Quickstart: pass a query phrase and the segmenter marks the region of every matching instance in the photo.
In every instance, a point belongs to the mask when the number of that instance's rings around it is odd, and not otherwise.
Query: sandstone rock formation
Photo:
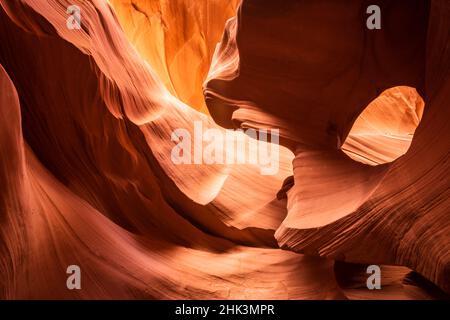
[[[357,24],[365,1],[352,1],[352,10],[343,10],[331,1],[315,1],[303,6],[292,1],[186,1],[72,0],[82,12],[81,29],[67,29],[67,0],[0,0],[0,297],[8,299],[27,298],[68,298],[91,299],[117,298],[248,299],[428,299],[445,297],[449,292],[450,238],[448,160],[450,130],[448,114],[450,52],[448,47],[450,7],[445,1],[410,1],[382,7],[392,13],[386,27],[399,33],[368,35]],[[277,175],[260,175],[261,164],[174,164],[169,155],[174,145],[170,133],[181,127],[194,134],[194,123],[225,132],[226,128],[279,128],[281,137],[280,162]],[[371,292],[365,287],[364,264],[383,264],[383,291]],[[82,290],[66,289],[66,267],[78,264],[82,271]]]
[[[224,37],[221,49],[239,57],[239,64],[227,71],[228,77],[209,77],[205,91],[213,118],[230,127],[235,125],[278,126],[284,128],[282,142],[296,154],[293,163],[293,186],[288,193],[288,214],[275,235],[280,246],[293,251],[357,263],[378,263],[407,265],[449,292],[450,239],[448,157],[450,146],[447,102],[450,95],[449,70],[449,29],[450,5],[444,1],[379,1],[386,18],[382,30],[373,31],[366,28],[359,18],[366,7],[366,1],[353,1],[343,4],[330,1],[300,2],[292,1],[259,3],[251,0],[243,2],[237,27],[229,26],[231,36]],[[372,103],[385,104],[386,112],[372,112],[367,105],[386,89],[404,85],[415,87],[425,100],[425,113],[410,146],[405,139],[413,133],[423,110],[423,103],[415,96],[410,107],[402,107],[401,102],[382,96]],[[369,128],[357,121],[352,135],[352,126],[360,113],[372,114]],[[411,89],[397,88],[400,100],[409,98]],[[394,121],[400,124],[394,130],[388,130]],[[318,20],[319,11],[328,19]],[[396,121],[392,108],[400,112]],[[226,53],[215,56],[225,61]],[[270,32],[261,32],[265,27],[270,25]],[[270,23],[266,18],[270,11]],[[224,114],[223,108],[231,110]],[[352,160],[344,152],[350,153]]]

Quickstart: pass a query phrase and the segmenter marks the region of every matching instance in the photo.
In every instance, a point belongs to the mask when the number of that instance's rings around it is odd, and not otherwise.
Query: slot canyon
[[[0,299],[450,299],[450,4],[448,0],[307,1],[209,0],[0,0]],[[196,124],[225,138],[230,131],[236,139],[256,140],[243,132],[278,129],[277,170],[272,174],[261,174],[264,165],[255,161],[177,162],[170,158],[177,143],[170,137],[178,128],[195,138]],[[381,7],[381,29],[366,29],[366,8],[374,3]],[[369,290],[366,285],[368,265],[381,266],[381,290]],[[81,290],[68,290],[66,269],[73,264],[81,269]],[[80,8],[80,27],[72,29],[67,27],[68,5]],[[249,145],[230,154],[237,158],[255,151]],[[274,144],[274,138],[255,145],[267,148]],[[235,148],[225,143],[216,152]],[[191,159],[196,158],[193,140]]]

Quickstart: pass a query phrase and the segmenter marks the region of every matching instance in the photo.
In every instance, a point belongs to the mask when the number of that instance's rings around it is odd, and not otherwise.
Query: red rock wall
[[[135,49],[119,23],[126,24],[116,1],[72,1],[82,9],[81,30],[66,29],[66,1],[0,0],[0,298],[104,299],[109,298],[268,299],[422,299],[439,298],[449,292],[450,238],[448,160],[450,128],[448,124],[449,72],[449,5],[444,1],[432,0],[429,8],[418,1],[397,4],[381,1],[390,18],[385,27],[398,32],[370,34],[358,27],[365,1],[354,1],[344,9],[330,1],[301,2],[243,1],[237,16],[225,23],[222,14],[205,41],[210,49],[222,27],[225,33],[213,56],[208,74],[186,86],[199,93],[204,80],[205,103],[212,117],[191,108],[188,95],[180,100],[164,79],[162,60],[158,66]],[[175,165],[170,159],[170,132],[181,127],[193,133],[196,120],[206,128],[267,127],[281,128],[280,169],[275,176],[262,176],[258,164]],[[384,152],[380,139],[369,148],[358,148],[354,123],[369,103],[387,88],[400,85],[414,87],[426,103],[424,109],[415,90],[407,102],[401,102],[409,89],[400,88],[400,96],[385,96],[374,106],[396,106],[420,116],[407,118],[398,132],[415,135],[395,153]],[[360,264],[382,264],[383,290],[367,291]],[[82,290],[68,290],[66,285],[68,265],[79,265],[82,271]],[[178,57],[177,67],[172,67],[179,88],[192,77],[182,72],[192,70],[191,59]],[[363,158],[376,153],[388,161],[361,163],[347,156],[342,149]],[[181,6],[185,12],[174,18],[202,16],[202,7]],[[182,44],[185,38],[179,37],[169,55],[193,46]],[[188,51],[205,69],[203,51]],[[377,114],[369,123],[386,123],[388,118]],[[172,19],[169,9],[163,19]]]

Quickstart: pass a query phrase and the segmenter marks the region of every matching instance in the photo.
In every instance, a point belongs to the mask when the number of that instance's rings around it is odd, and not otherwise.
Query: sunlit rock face
[[[212,70],[204,89],[212,117],[225,126],[273,126],[282,128],[282,143],[294,152],[292,186],[287,193],[288,215],[275,233],[279,246],[293,251],[357,263],[380,263],[405,265],[419,272],[445,290],[449,291],[450,228],[448,190],[449,181],[440,179],[448,170],[449,130],[448,120],[449,72],[448,30],[449,5],[443,1],[380,1],[380,6],[386,15],[383,21],[385,28],[375,31],[367,29],[360,18],[366,7],[365,1],[351,1],[345,4],[331,1],[300,2],[292,1],[268,1],[263,4],[250,0],[243,2],[236,26],[229,25],[214,65],[220,66],[232,57],[240,62],[221,72]],[[423,112],[422,122],[415,132]],[[318,20],[319,11],[324,19]]]
[[[209,68],[216,44],[222,36],[225,23],[228,19],[235,15],[240,0],[223,1],[197,0],[166,0],[162,1],[148,0],[111,0],[110,2],[128,38],[132,44],[149,64],[172,94],[193,108],[207,113],[202,90],[202,85]]]
[[[376,165],[391,162],[395,160],[406,153],[410,146],[416,129],[419,124],[423,114],[424,108],[424,101],[414,88],[404,87],[396,87],[385,91],[365,108],[355,121],[342,147],[343,151],[354,160],[372,165]]]
[[[31,298],[82,299],[140,298],[153,299],[428,299],[448,297],[450,240],[448,162],[450,130],[447,105],[450,97],[448,36],[450,9],[446,1],[398,1],[394,6],[379,2],[387,17],[382,28],[373,34],[364,29],[366,1],[351,1],[343,7],[334,1],[164,1],[120,0],[70,1],[81,9],[81,29],[68,29],[66,0],[0,0],[0,266],[0,297],[8,299]],[[181,127],[193,137],[198,126],[226,135],[226,128],[272,128],[280,130],[279,168],[274,175],[263,175],[261,163],[176,164],[170,156],[175,143],[171,134]],[[382,290],[368,290],[366,269],[368,264],[380,264]],[[70,264],[81,267],[82,290],[68,290],[66,283]],[[233,135],[251,140],[240,131]]]

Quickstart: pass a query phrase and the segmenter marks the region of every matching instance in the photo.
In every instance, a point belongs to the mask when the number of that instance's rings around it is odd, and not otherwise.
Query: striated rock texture
[[[243,2],[237,24],[228,26],[228,31],[216,56],[218,66],[232,57],[240,61],[224,72],[213,72],[206,84],[205,91],[211,114],[216,121],[226,126],[278,126],[284,129],[282,143],[294,152],[293,176],[287,196],[288,215],[274,234],[280,247],[297,252],[357,263],[398,264],[412,268],[446,291],[450,291],[450,226],[449,173],[450,127],[448,123],[450,91],[450,50],[449,46],[450,6],[447,1],[378,1],[385,18],[381,30],[368,30],[361,19],[369,3],[365,1],[351,1],[344,4],[331,1],[307,1],[261,2],[249,0]],[[385,89],[405,85],[416,88],[426,104],[407,87],[391,89],[377,98]],[[423,113],[423,118],[412,140],[412,135]]]
[[[138,1],[126,0],[112,0],[111,3],[124,30],[132,44],[149,63],[171,94],[175,96],[193,108],[208,113],[202,91],[202,84],[208,72],[211,61],[217,42],[222,36],[225,22],[235,14],[240,0],[223,1],[197,0],[164,0],[159,1],[143,0]]]
[[[244,1],[238,10],[239,1],[70,1],[81,9],[81,29],[67,29],[67,0],[0,0],[0,299],[134,299],[428,299],[448,297],[450,241],[448,158],[449,145],[448,100],[450,93],[448,40],[450,7],[444,0],[399,2],[379,1],[390,18],[385,23],[390,35],[378,30],[373,37],[360,26],[366,2],[353,0],[347,9],[331,1]],[[260,164],[173,164],[171,132],[182,127],[194,136],[196,123],[225,133],[227,128],[280,128],[281,139],[279,171],[274,175],[261,175]],[[382,264],[382,290],[369,291],[366,286],[365,264]],[[80,265],[82,290],[67,290],[67,266]],[[243,139],[251,139],[239,131],[234,134]]]

